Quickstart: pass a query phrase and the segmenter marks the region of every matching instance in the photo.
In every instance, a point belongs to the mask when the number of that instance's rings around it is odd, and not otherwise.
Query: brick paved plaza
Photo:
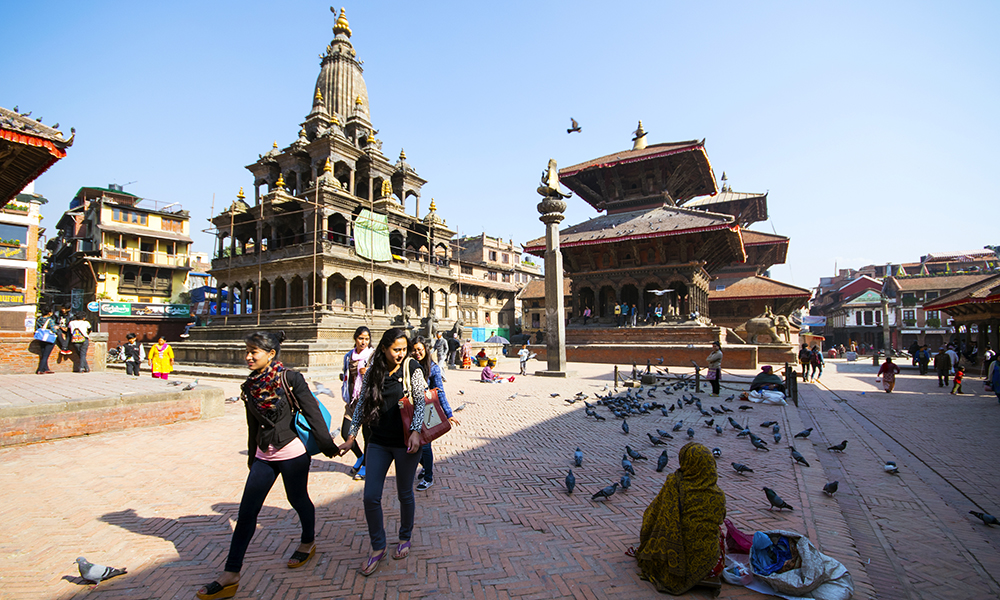
[[[905,370],[891,396],[876,387],[872,365],[830,361],[821,385],[801,384],[800,408],[759,406],[733,415],[771,441],[760,422],[778,420],[784,439],[769,452],[757,451],[727,426],[722,437],[704,426],[694,407],[629,420],[631,433],[625,436],[613,416],[599,423],[585,417],[583,404],[563,402],[577,392],[595,393],[611,383],[610,365],[571,364],[576,376],[568,381],[531,377],[496,385],[477,384],[478,371],[448,371],[447,393],[463,425],[435,443],[435,486],[418,494],[413,551],[405,561],[385,560],[376,575],[364,579],[356,571],[369,549],[361,502],[362,484],[346,476],[354,457],[314,459],[309,489],[317,508],[317,557],[304,568],[292,571],[283,566],[298,540],[298,523],[278,484],[269,497],[247,556],[238,598],[657,598],[659,594],[638,576],[635,562],[623,552],[637,541],[642,514],[666,476],[653,471],[658,453],[644,435],[683,419],[697,431],[694,439],[722,450],[719,483],[727,495],[728,516],[745,532],[774,527],[799,531],[850,569],[856,585],[855,598],[983,598],[999,596],[1000,528],[990,529],[967,514],[978,506],[996,515],[998,444],[995,429],[1000,413],[996,398],[969,377],[966,389],[979,394],[959,398],[940,393],[935,380]],[[101,598],[192,598],[198,586],[212,580],[224,561],[246,472],[244,413],[241,404],[227,404],[222,418],[135,429],[0,449],[3,534],[0,538],[0,599],[76,598],[98,593]],[[626,442],[654,462],[637,461],[632,488],[605,503],[591,502],[590,494],[621,477],[620,459]],[[130,573],[93,588],[80,580],[74,560],[80,554],[99,564],[128,568]],[[795,466],[785,448],[793,433],[814,426],[812,438],[796,445],[812,466]],[[584,450],[584,467],[575,469],[577,492],[567,497],[562,482],[577,446]],[[390,545],[398,525],[398,506],[389,481],[384,501]],[[774,488],[796,510],[769,513],[762,486]],[[723,598],[764,597],[739,587],[723,586]],[[240,380],[202,381],[234,396]],[[832,499],[820,492],[824,483],[838,478],[841,491]],[[755,473],[740,477],[728,466],[732,460],[750,465]],[[895,459],[903,472],[892,477],[881,470],[885,459]],[[669,446],[671,472],[685,436],[681,434]],[[825,449],[844,438],[850,443],[843,455]],[[341,402],[322,397],[337,418]],[[505,361],[499,371],[516,372],[516,361]],[[727,372],[724,377],[750,379],[750,372]],[[710,594],[696,589],[689,597],[708,598]],[[335,377],[318,378],[336,390]],[[703,392],[704,404],[721,404]]]

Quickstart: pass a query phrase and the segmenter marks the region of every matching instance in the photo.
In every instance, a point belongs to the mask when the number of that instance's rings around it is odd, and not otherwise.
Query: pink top
[[[267,452],[262,451],[258,446],[256,451],[255,458],[261,460],[272,462],[293,459],[306,453],[306,449],[300,438],[297,437],[282,448],[277,449],[272,445],[270,445]]]

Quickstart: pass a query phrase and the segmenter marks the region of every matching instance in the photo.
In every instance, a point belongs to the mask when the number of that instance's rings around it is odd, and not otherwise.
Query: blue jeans
[[[55,342],[40,342],[39,361],[36,373],[43,373],[50,370],[48,362],[48,359],[55,345]]]
[[[255,459],[250,468],[239,510],[237,523],[233,535],[229,554],[224,569],[228,572],[240,572],[248,545],[255,531],[259,513],[268,494],[279,474],[282,476],[285,492],[290,504],[298,514],[302,529],[301,543],[306,544],[314,542],[315,518],[315,508],[308,495],[307,484],[311,458],[307,453],[295,458],[282,461],[267,461]]]
[[[428,443],[423,445],[419,454],[420,456],[419,463],[423,468],[423,479],[428,483],[433,483],[433,454],[431,444]]]
[[[382,550],[387,546],[382,506],[383,488],[390,464],[395,460],[397,494],[400,505],[400,518],[399,541],[406,541],[410,539],[414,525],[415,505],[414,491],[413,487],[417,465],[420,459],[420,452],[408,454],[405,448],[392,448],[369,442],[365,449],[366,474],[363,501],[372,549],[374,553]]]

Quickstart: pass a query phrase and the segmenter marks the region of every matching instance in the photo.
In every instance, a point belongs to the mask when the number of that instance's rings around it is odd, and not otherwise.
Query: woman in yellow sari
[[[679,451],[679,468],[667,478],[658,495],[644,513],[640,535],[640,545],[635,554],[641,570],[642,578],[652,582],[660,592],[680,595],[702,582],[718,588],[718,581],[703,581],[720,575],[723,564],[721,543],[723,532],[721,528],[725,515],[725,494],[718,486],[715,460],[709,449],[698,443],[690,442]]]

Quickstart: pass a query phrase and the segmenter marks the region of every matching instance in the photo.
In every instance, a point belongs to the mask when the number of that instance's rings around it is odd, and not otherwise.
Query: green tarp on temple
[[[377,214],[366,209],[361,211],[354,224],[354,231],[355,247],[359,256],[378,262],[386,262],[392,259],[390,248],[388,220],[386,215]]]

